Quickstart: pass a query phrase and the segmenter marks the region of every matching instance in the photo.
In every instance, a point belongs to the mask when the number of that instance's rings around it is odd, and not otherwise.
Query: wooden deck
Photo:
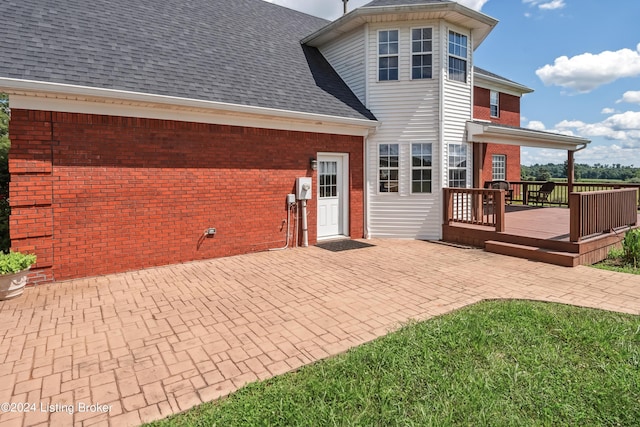
[[[577,242],[570,242],[570,210],[566,208],[539,207],[515,205],[506,206],[504,232],[497,232],[494,227],[470,224],[452,223],[443,225],[443,241],[464,244],[485,248],[487,251],[565,266],[571,266],[592,264],[605,259],[611,248],[619,246],[628,227],[609,233],[600,234]],[[640,214],[636,225],[640,224]]]

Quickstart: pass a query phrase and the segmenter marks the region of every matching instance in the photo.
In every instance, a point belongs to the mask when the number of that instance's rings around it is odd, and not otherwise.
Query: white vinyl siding
[[[337,39],[326,45],[321,47],[320,51],[330,64],[363,104],[366,104],[366,78],[367,74],[365,68],[365,33],[364,28],[360,28],[352,32]]]
[[[472,182],[472,145],[467,143],[466,136],[466,122],[472,118],[472,79],[468,77],[466,82],[460,82],[446,78],[443,81],[443,157],[445,160],[445,169],[442,176],[443,181],[448,185],[449,181],[449,166],[448,162],[449,154],[449,148],[451,144],[466,144],[467,159],[466,166],[466,187],[470,187]],[[468,36],[470,42],[470,35],[457,28],[449,28],[443,25],[442,28],[442,37],[443,41],[446,45],[443,50],[443,54],[448,55],[448,46],[449,32],[451,31]],[[470,48],[468,52],[467,69],[467,75],[470,75],[472,59],[472,52]],[[443,61],[444,72],[448,72],[448,60]]]
[[[442,162],[439,145],[440,136],[439,87],[440,79],[436,70],[441,59],[441,45],[438,33],[439,23],[432,22],[416,22],[394,23],[399,32],[399,81],[378,82],[378,31],[390,28],[383,23],[369,25],[368,42],[368,64],[367,68],[369,87],[368,106],[382,125],[375,133],[368,137],[366,148],[369,234],[373,237],[415,238],[436,239],[440,238],[442,226],[441,214]],[[433,78],[411,80],[411,29],[433,27]],[[412,193],[412,143],[432,143],[432,193]],[[398,144],[399,150],[398,193],[387,193],[379,191],[379,144]]]

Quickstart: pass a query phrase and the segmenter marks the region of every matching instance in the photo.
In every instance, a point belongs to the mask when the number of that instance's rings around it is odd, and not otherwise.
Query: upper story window
[[[412,170],[411,189],[412,193],[432,193],[432,143],[411,143],[412,159]]]
[[[449,144],[449,187],[456,187],[465,188],[467,184],[467,146],[463,144]]]
[[[450,30],[449,35],[449,79],[466,83],[467,81],[467,69],[468,47],[468,37]]]
[[[506,155],[492,155],[492,180],[506,180]]]
[[[379,81],[389,81],[398,80],[398,63],[399,45],[398,30],[382,30],[378,32],[378,61]]]
[[[379,186],[380,192],[393,193],[397,193],[399,190],[399,144],[379,144]]]
[[[412,30],[412,79],[428,79],[432,78],[432,28],[418,28]]]
[[[499,92],[495,91],[490,91],[490,116],[493,117],[498,118],[499,116]]]

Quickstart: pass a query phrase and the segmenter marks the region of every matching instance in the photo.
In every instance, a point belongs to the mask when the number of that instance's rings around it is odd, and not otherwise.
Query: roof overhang
[[[529,129],[512,127],[494,124],[489,122],[485,123],[476,121],[469,121],[466,126],[467,128],[467,137],[469,142],[498,144],[522,146],[541,148],[558,149],[570,151],[578,151],[584,149],[591,141],[587,139],[579,137],[539,131]]]
[[[413,5],[366,7],[357,8],[303,39],[301,42],[317,48],[332,40],[350,32],[366,23],[391,22],[417,20],[438,20],[442,19],[465,28],[471,29],[474,50],[480,45],[498,23],[496,19],[482,13],[461,5],[453,1],[448,2]]]
[[[484,74],[482,73],[474,72],[474,86],[480,87],[486,89],[495,90],[515,96],[521,97],[522,95],[534,92],[534,90],[526,86],[520,84]]]
[[[152,119],[183,121],[297,131],[365,136],[375,132],[380,123],[374,120],[352,118],[219,102],[100,88],[5,78],[0,77],[0,91],[10,94],[10,108],[63,112],[147,118]]]

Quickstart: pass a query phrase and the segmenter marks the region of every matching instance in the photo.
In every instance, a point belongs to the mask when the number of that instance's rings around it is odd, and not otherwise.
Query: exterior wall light
[[[318,161],[314,158],[310,158],[310,166],[311,170],[316,171],[318,168]]]

